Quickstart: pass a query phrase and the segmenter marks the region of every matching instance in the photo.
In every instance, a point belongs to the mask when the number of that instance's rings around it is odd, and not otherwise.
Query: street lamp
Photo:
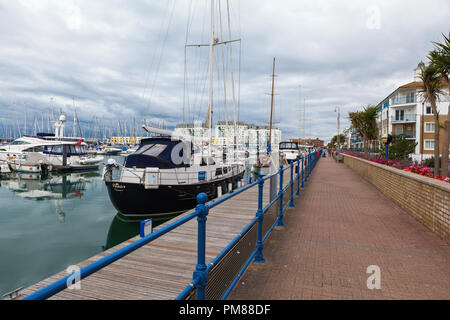
[[[338,149],[340,149],[340,107],[335,107],[335,108],[334,112],[338,112],[337,123],[337,128],[338,132],[337,135]]]

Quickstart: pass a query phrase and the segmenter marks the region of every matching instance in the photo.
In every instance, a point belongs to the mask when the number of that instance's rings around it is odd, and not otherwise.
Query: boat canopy
[[[190,165],[190,152],[192,155],[192,145],[191,143],[178,140],[173,140],[169,138],[158,137],[158,138],[143,139],[137,151],[126,158],[125,163],[125,167],[130,168],[146,168],[150,167],[154,168],[167,169],[186,167]]]
[[[295,142],[281,142],[279,146],[279,150],[298,150],[298,144]]]

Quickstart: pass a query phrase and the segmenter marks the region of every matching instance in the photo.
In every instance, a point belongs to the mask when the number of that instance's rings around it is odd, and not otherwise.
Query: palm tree
[[[443,35],[444,39],[443,43],[434,42],[435,49],[430,52],[428,57],[431,64],[436,68],[437,72],[443,80],[447,85],[449,93],[450,95],[450,83],[449,79],[450,73],[450,31],[448,37]],[[442,141],[442,156],[443,160],[441,164],[441,175],[448,176],[448,159],[450,144],[450,98],[448,107],[447,118],[444,125],[445,131]]]
[[[429,102],[433,111],[435,123],[434,155],[434,175],[439,175],[439,158],[440,154],[439,149],[439,115],[436,104],[439,99],[439,95],[442,93],[441,88],[441,78],[435,65],[431,64],[430,65],[423,67],[420,76],[423,83],[422,94],[425,102]]]
[[[363,138],[364,148],[364,158],[368,159],[369,152],[368,141],[371,140],[376,139],[378,130],[377,125],[378,107],[370,105],[366,107],[365,106],[364,111],[349,112],[349,117],[352,125],[355,130],[359,131]]]

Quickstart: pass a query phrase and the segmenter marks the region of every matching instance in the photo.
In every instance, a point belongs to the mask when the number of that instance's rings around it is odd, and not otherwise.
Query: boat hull
[[[124,215],[129,216],[134,216],[165,217],[178,215],[186,211],[194,208],[197,204],[196,196],[200,193],[206,193],[208,196],[208,201],[217,197],[217,187],[221,185],[224,189],[230,182],[235,185],[237,181],[243,178],[244,172],[240,174],[226,179],[209,182],[187,185],[173,185],[175,186],[160,185],[158,189],[147,189],[141,184],[125,183],[114,181],[105,181],[111,202],[118,211]]]

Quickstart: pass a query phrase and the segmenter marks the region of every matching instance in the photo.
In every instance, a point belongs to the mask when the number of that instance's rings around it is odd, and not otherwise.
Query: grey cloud
[[[103,119],[114,130],[118,119],[129,121],[135,117],[139,123],[145,119],[164,119],[167,126],[173,127],[180,121],[183,104],[184,50],[188,10],[192,2],[192,23],[188,43],[208,42],[208,10],[205,1],[177,1],[169,34],[165,33],[174,1],[58,1],[52,0],[0,2],[0,105],[5,120],[12,115],[14,102],[22,110],[25,103],[31,120],[35,114],[50,111],[50,97],[54,97],[56,112],[60,107],[71,116],[73,96],[80,117],[86,125],[96,116]],[[370,103],[376,104],[398,86],[412,80],[412,70],[420,60],[424,60],[434,41],[438,41],[448,25],[450,8],[448,1],[438,0],[427,3],[420,1],[379,1],[373,2],[349,1],[308,1],[286,0],[281,2],[248,0],[236,2],[231,0],[234,36],[242,38],[241,57],[240,120],[257,123],[268,122],[270,78],[273,57],[277,57],[277,67],[275,115],[285,139],[298,136],[299,84],[307,105],[308,129],[312,136],[328,139],[337,132],[335,106],[341,106],[342,127],[348,124],[347,113]],[[207,109],[204,82],[196,82],[195,76],[205,75],[207,50],[193,53],[189,61],[190,103],[185,109],[186,119],[203,120]],[[367,28],[367,9],[371,4],[380,9],[382,26],[377,31]],[[224,106],[220,98],[221,92],[220,83],[215,85],[215,119],[223,119]],[[233,45],[236,70],[240,47]],[[198,69],[198,58],[203,62],[202,69]],[[163,43],[164,53],[159,61]],[[228,100],[231,111],[231,95]]]

